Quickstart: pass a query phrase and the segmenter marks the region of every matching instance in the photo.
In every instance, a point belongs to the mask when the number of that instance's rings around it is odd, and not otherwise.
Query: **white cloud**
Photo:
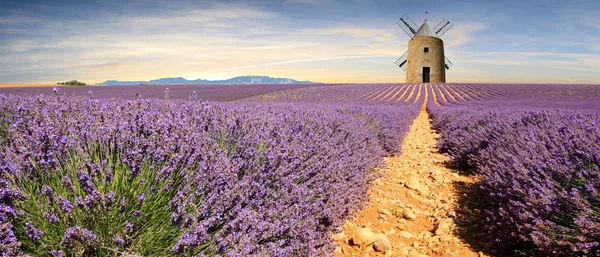
[[[336,56],[319,58],[307,59],[293,60],[277,62],[265,63],[249,65],[244,66],[240,66],[225,68],[214,70],[209,70],[201,72],[191,73],[180,75],[180,76],[193,79],[200,78],[210,73],[219,73],[224,71],[239,70],[260,67],[269,66],[298,63],[313,62],[324,61],[346,59],[352,59],[365,58],[380,57],[380,55],[366,55],[364,56]]]
[[[452,27],[449,31],[442,35],[442,40],[443,38],[445,44],[445,48],[450,48],[451,49],[455,47],[462,46],[472,42],[476,39],[478,32],[486,28],[486,25],[482,23],[462,23]]]
[[[384,42],[388,42],[394,39],[394,38],[397,33],[386,29],[374,27],[360,27],[340,26],[335,27],[315,28],[300,29],[300,33],[307,35],[330,36],[341,35],[363,40]]]

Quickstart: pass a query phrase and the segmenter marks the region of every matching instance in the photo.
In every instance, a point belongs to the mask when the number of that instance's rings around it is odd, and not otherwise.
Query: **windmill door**
[[[423,67],[422,74],[422,82],[425,83],[429,83],[430,81],[430,67]]]

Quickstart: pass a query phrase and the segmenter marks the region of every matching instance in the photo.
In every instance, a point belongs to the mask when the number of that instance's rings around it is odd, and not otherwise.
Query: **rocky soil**
[[[410,256],[414,257],[429,256],[448,256],[457,257],[486,256],[483,252],[477,251],[478,247],[473,247],[466,242],[474,242],[458,236],[459,228],[456,223],[467,221],[463,214],[476,215],[477,210],[464,210],[465,206],[459,205],[459,199],[464,199],[468,191],[460,190],[456,185],[462,185],[467,188],[474,183],[473,178],[459,174],[457,171],[446,168],[444,164],[448,157],[437,152],[436,143],[438,135],[432,128],[427,112],[424,106],[411,127],[409,133],[402,144],[403,155],[386,159],[386,167],[382,170],[383,176],[374,182],[369,192],[369,202],[366,207],[343,225],[340,233],[330,235],[338,245],[333,256]],[[470,224],[460,224],[468,227]]]

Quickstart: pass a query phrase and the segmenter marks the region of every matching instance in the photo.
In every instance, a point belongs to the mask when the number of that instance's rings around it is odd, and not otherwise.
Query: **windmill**
[[[405,32],[410,38],[408,45],[408,50],[399,58],[394,63],[407,72],[406,79],[406,83],[424,83],[439,82],[446,83],[445,74],[446,70],[452,66],[452,62],[444,55],[443,41],[439,38],[454,26],[452,23],[444,19],[432,29],[426,18],[423,23],[419,28],[406,14],[403,15],[397,23]]]

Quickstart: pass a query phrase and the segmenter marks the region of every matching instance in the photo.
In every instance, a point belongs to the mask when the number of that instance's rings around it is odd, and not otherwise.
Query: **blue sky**
[[[447,73],[447,82],[595,83],[600,83],[600,15],[600,1],[554,1],[550,0],[496,1],[487,0],[451,1],[307,0],[255,1],[36,1],[4,1],[0,2],[0,83],[52,83],[74,79],[95,84],[109,79],[126,80],[148,80],[163,77],[221,79],[244,75],[263,75],[326,82],[405,82],[405,72],[394,65],[394,61],[405,52],[409,38],[395,23],[406,12],[419,26],[428,10],[428,18],[433,25],[445,18],[454,23],[454,27],[443,36],[446,55],[455,64]]]

